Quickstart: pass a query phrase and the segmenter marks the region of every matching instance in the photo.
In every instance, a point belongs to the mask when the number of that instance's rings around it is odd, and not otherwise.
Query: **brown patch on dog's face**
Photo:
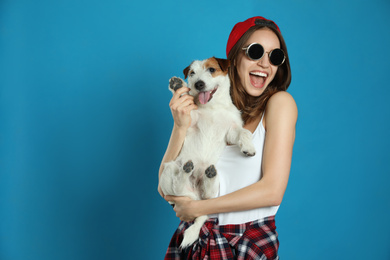
[[[214,58],[216,57],[212,57],[208,59],[205,61],[204,66],[205,69],[210,71],[212,75],[212,77],[217,77],[222,75],[223,76],[227,75],[229,66],[230,66],[230,62],[229,60]]]

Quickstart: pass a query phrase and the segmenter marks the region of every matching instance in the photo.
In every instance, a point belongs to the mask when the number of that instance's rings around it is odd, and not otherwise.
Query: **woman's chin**
[[[264,87],[264,83],[261,87],[251,85],[251,88],[248,90],[247,88],[247,93],[252,96],[255,97],[257,97],[261,95],[264,91],[266,87],[265,85]]]

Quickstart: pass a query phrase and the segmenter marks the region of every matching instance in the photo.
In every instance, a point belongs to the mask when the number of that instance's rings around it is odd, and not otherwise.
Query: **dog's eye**
[[[192,76],[196,74],[194,73],[196,72],[192,71],[190,72],[190,76]]]
[[[210,73],[214,73],[216,70],[217,69],[211,67],[208,69]]]

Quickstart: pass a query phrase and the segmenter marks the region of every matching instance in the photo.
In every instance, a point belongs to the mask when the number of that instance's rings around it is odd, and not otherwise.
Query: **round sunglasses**
[[[245,47],[241,49],[245,51],[246,56],[250,59],[254,61],[260,60],[264,55],[266,53],[262,45],[258,43],[252,43],[247,47]],[[275,66],[279,66],[283,64],[286,58],[283,50],[279,48],[277,48],[269,52],[268,56],[271,63]]]

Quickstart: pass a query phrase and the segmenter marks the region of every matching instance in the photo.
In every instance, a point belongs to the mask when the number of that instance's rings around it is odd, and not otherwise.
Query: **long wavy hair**
[[[241,112],[244,123],[248,123],[254,120],[263,114],[268,101],[273,94],[280,91],[285,91],[289,87],[291,80],[291,72],[287,48],[283,37],[277,29],[271,26],[261,25],[255,25],[248,30],[236,43],[231,50],[227,58],[228,58],[233,66],[230,66],[229,70],[229,74],[231,82],[231,96],[234,104]],[[286,56],[285,62],[279,67],[274,78],[259,97],[253,97],[248,94],[242,84],[235,65],[242,49],[249,38],[256,30],[262,29],[263,28],[267,28],[273,31],[279,39],[281,48],[284,52]]]

